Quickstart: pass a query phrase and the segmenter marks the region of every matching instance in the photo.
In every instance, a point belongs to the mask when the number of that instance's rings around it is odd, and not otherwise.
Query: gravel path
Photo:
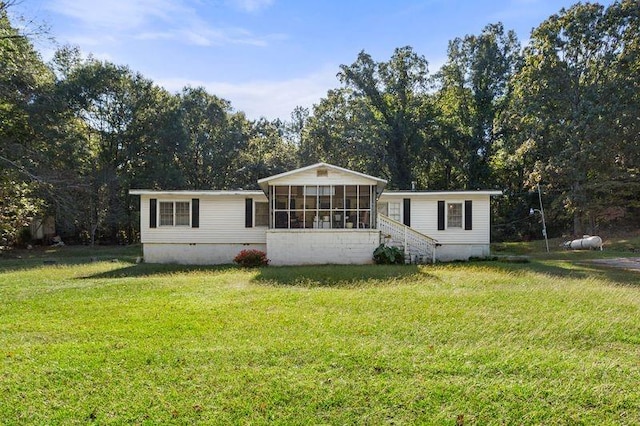
[[[623,258],[601,259],[596,259],[591,261],[591,262],[613,267],[625,269],[640,272],[640,257],[636,258]]]

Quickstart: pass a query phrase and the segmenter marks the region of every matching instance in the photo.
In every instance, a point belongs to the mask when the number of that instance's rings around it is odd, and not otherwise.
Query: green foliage
[[[250,249],[252,250],[243,250],[236,255],[234,259],[234,262],[241,266],[246,267],[256,267],[267,266],[269,262],[265,252],[258,250]]]
[[[454,424],[460,414],[467,424],[633,424],[640,416],[640,397],[637,377],[640,328],[637,274],[569,263],[566,258],[519,264],[490,262],[429,266],[333,266],[248,269],[111,262],[111,258],[132,260],[139,252],[66,247],[38,258],[0,260],[0,346],[2,350],[2,422],[7,424],[134,423],[163,424],[360,424],[365,419],[372,424]],[[42,260],[54,256],[61,261],[56,266],[43,265]],[[89,263],[90,255],[106,261]],[[80,257],[65,257],[72,251]]]
[[[640,106],[638,73],[629,73],[629,69],[638,66],[640,50],[640,4],[636,1],[621,1],[606,8],[597,4],[577,4],[550,17],[533,31],[530,43],[525,50],[523,65],[513,79],[514,92],[507,125],[516,130],[511,141],[510,159],[513,169],[524,171],[522,186],[526,188],[541,182],[546,190],[555,194],[547,209],[552,223],[564,222],[577,235],[593,231],[606,217],[611,204],[628,209],[639,197],[626,195],[626,188],[636,183],[640,164],[636,154],[640,141],[637,120],[630,115],[629,107],[637,111]]]
[[[388,246],[384,244],[380,244],[373,252],[373,258],[376,264],[404,264],[405,261],[404,256],[404,251],[397,247],[392,246]]]
[[[353,63],[340,66],[338,87],[329,91],[311,110],[294,109],[290,122],[248,119],[228,102],[201,88],[187,88],[173,95],[125,66],[84,57],[76,46],[62,46],[48,65],[42,61],[22,27],[12,25],[6,10],[13,2],[0,3],[0,232],[3,243],[14,243],[18,231],[33,217],[55,213],[57,226],[74,240],[135,241],[139,224],[138,199],[127,194],[130,188],[171,189],[214,189],[255,188],[258,179],[321,160],[386,179],[390,188],[445,189],[501,188],[505,193],[493,207],[493,235],[502,239],[520,239],[540,235],[538,225],[527,218],[535,184],[540,182],[551,235],[593,233],[600,227],[615,226],[640,227],[640,122],[637,118],[640,102],[640,2],[621,0],[606,7],[590,3],[564,8],[536,27],[522,53],[515,35],[499,23],[487,25],[479,34],[456,38],[450,42],[447,61],[435,75],[429,75],[427,59],[408,46],[396,49],[389,59],[378,61],[362,50]]]

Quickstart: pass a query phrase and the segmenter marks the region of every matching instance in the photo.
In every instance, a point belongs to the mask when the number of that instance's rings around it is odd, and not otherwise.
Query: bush
[[[399,248],[391,246],[386,246],[385,244],[381,244],[373,251],[373,258],[376,264],[404,264],[404,251]]]
[[[269,262],[269,258],[268,260],[265,252],[258,250],[243,250],[234,258],[234,262],[241,266],[246,267],[252,267],[267,266]]]
[[[32,236],[29,228],[28,227],[24,227],[18,232],[16,240],[16,244],[20,245],[21,246],[25,246],[32,242]]]

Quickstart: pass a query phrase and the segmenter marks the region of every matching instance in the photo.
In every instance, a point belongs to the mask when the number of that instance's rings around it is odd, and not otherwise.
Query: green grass
[[[0,424],[156,424],[160,423],[267,424],[454,424],[460,414],[465,424],[639,424],[640,412],[640,274],[597,267],[573,253],[533,256],[530,263],[481,262],[431,266],[281,267],[247,270],[230,267],[194,267],[134,264],[138,247],[89,252],[85,249],[68,248],[47,252],[27,252],[0,259]],[[43,265],[43,259],[57,259],[57,265]]]

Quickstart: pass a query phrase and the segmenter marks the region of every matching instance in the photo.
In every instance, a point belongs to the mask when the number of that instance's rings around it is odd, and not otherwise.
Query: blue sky
[[[410,45],[430,62],[430,72],[435,72],[445,62],[448,42],[456,37],[479,33],[485,25],[501,21],[507,29],[513,29],[524,46],[531,30],[548,17],[575,2],[558,0],[503,0],[454,1],[434,0],[413,1],[403,0],[323,0],[25,0],[15,8],[26,18],[47,23],[57,44],[77,44],[84,53],[122,65],[126,65],[174,93],[186,85],[206,87],[210,93],[230,100],[234,109],[244,111],[251,120],[259,117],[288,119],[293,108],[298,105],[310,107],[326,95],[326,91],[339,85],[336,75],[340,64],[352,64],[362,49],[379,61],[388,60],[395,48]],[[37,46],[46,60],[50,58],[56,45],[39,42]]]

